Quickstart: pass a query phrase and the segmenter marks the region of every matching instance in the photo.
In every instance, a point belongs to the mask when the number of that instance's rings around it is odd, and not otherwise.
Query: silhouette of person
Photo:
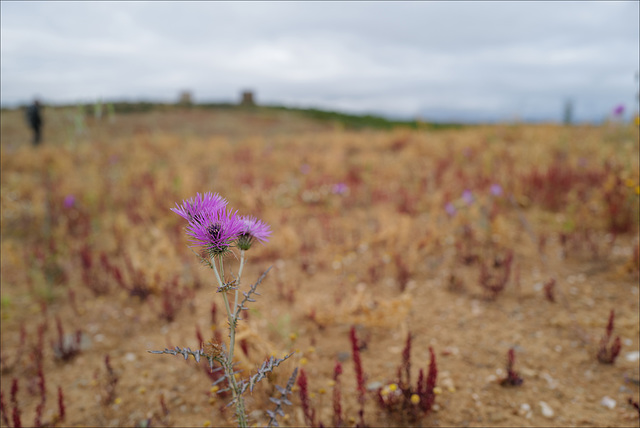
[[[41,109],[41,105],[38,99],[35,99],[33,103],[27,108],[26,113],[26,117],[29,124],[32,129],[34,134],[33,143],[34,146],[38,146],[41,142],[41,138],[42,136],[41,131],[43,122],[42,118]]]

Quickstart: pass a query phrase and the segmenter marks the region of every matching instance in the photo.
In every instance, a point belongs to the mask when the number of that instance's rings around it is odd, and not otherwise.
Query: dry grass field
[[[355,329],[366,388],[363,418],[367,426],[638,426],[639,377],[639,142],[637,125],[573,126],[510,124],[447,129],[352,130],[335,123],[315,121],[287,111],[215,109],[168,109],[96,119],[72,109],[45,109],[44,145],[34,149],[21,111],[2,111],[1,141],[1,354],[2,426],[14,426],[16,414],[23,425],[92,426],[226,426],[236,424],[228,396],[216,394],[205,365],[169,355],[154,355],[147,352],[177,346],[199,349],[201,337],[227,337],[224,310],[212,276],[189,249],[184,220],[169,209],[198,192],[218,192],[242,215],[253,215],[272,226],[270,242],[250,249],[243,279],[250,284],[271,266],[245,321],[240,324],[240,366],[247,375],[269,357],[296,352],[246,398],[250,425],[265,426],[276,384],[284,385],[296,366],[305,371],[315,426],[336,424],[334,394],[340,388],[343,426],[359,424],[359,404],[350,330]],[[377,394],[397,382],[409,333],[411,337],[411,383],[415,385],[420,370],[428,371],[432,348],[437,366],[435,406],[425,415],[381,408]],[[297,385],[280,426],[308,426]],[[512,349],[521,385],[506,386],[508,350]],[[621,350],[611,365],[598,360],[599,349],[610,350],[617,336]],[[601,344],[612,309],[615,313],[611,341]],[[338,382],[333,381],[337,361],[344,368]]]

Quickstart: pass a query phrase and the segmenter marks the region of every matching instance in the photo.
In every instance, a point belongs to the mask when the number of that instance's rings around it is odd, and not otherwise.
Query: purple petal
[[[471,191],[467,189],[463,191],[462,198],[467,205],[471,205],[474,201],[474,197]]]
[[[197,192],[197,196],[188,200],[184,200],[182,206],[180,206],[176,203],[176,208],[171,208],[171,210],[190,222],[207,212],[216,211],[227,206],[227,201],[218,194],[212,194],[211,192],[207,192],[202,195]]]

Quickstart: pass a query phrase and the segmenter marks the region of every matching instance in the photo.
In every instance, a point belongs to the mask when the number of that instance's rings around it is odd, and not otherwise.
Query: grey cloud
[[[100,96],[110,98],[139,96],[174,99],[180,89],[193,89],[196,100],[236,99],[241,88],[255,88],[258,100],[359,111],[377,111],[392,115],[466,116],[505,117],[521,114],[538,117],[559,118],[563,100],[569,97],[590,106],[577,108],[587,119],[600,118],[616,103],[634,104],[633,74],[638,68],[638,2],[339,2],[216,2],[24,3],[2,2],[2,105],[24,101],[36,90],[52,101],[70,101]]]

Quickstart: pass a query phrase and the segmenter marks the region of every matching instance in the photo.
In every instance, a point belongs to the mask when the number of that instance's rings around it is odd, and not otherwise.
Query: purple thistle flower
[[[334,185],[332,189],[332,193],[342,195],[347,193],[349,189],[347,185],[344,183],[338,183]]]
[[[202,195],[197,192],[197,196],[188,200],[183,200],[182,206],[180,206],[176,203],[176,208],[171,208],[171,210],[190,222],[197,221],[207,212],[215,212],[226,207],[227,201],[218,194],[212,194],[211,192],[207,192]]]
[[[240,217],[240,219],[243,223],[243,230],[238,239],[237,245],[242,250],[246,250],[250,249],[254,241],[258,241],[262,242],[267,241],[272,232],[271,231],[269,226],[260,220],[259,220],[254,217],[244,216]]]
[[[613,113],[614,116],[619,117],[623,115],[625,108],[625,107],[622,103],[614,108]]]
[[[463,191],[462,198],[464,202],[468,205],[471,205],[474,201],[474,197],[471,191],[467,189]]]
[[[221,255],[227,252],[232,245],[239,237],[245,229],[245,224],[237,214],[237,212],[229,212],[225,206],[220,206],[214,210],[209,206],[205,205],[199,212],[194,212],[187,228],[187,234],[193,238],[191,241],[195,246],[202,246],[209,256]]]
[[[445,210],[449,216],[453,217],[456,213],[457,211],[454,205],[450,202],[448,202],[445,206]]]
[[[490,190],[491,194],[494,196],[498,197],[502,195],[503,191],[502,187],[499,184],[495,183],[491,185]]]
[[[64,199],[64,200],[63,204],[65,208],[72,208],[75,204],[75,199],[74,195],[68,194]]]

